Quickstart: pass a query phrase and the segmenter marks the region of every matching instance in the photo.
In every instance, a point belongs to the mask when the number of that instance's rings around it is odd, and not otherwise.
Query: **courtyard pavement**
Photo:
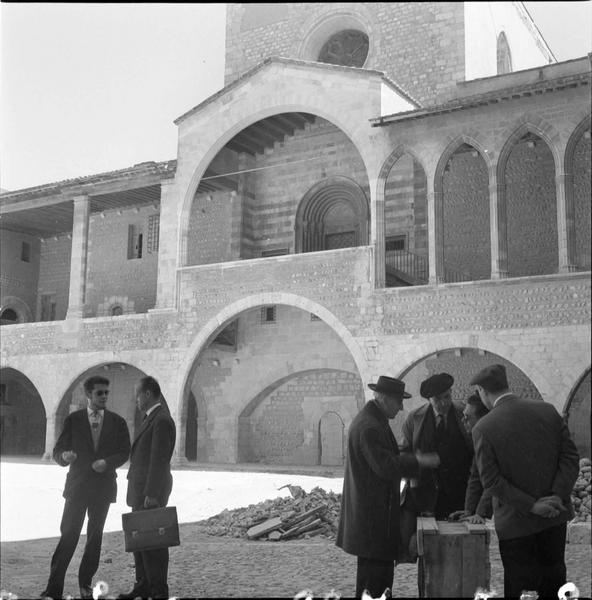
[[[170,549],[169,583],[171,596],[208,598],[219,597],[293,597],[301,591],[310,590],[315,598],[323,598],[332,592],[342,597],[352,597],[355,589],[356,559],[336,548],[333,541],[320,538],[275,542],[208,536],[200,520],[229,508],[242,506],[283,495],[288,491],[276,488],[289,483],[302,486],[307,492],[318,484],[326,490],[341,491],[342,479],[300,474],[297,468],[268,473],[200,469],[185,469],[173,472],[176,487],[170,500],[179,510],[181,546]],[[51,555],[57,542],[57,533],[47,535],[53,528],[57,530],[63,504],[61,492],[65,470],[50,463],[7,461],[3,459],[1,465],[1,506],[2,535],[0,569],[0,588],[21,598],[37,597],[46,583]],[[117,511],[118,503],[112,506],[111,522],[114,528],[104,535],[100,566],[95,581],[103,580],[110,586],[109,594],[114,596],[131,588],[134,574],[132,556],[123,550],[123,536]],[[591,597],[591,546],[581,544],[568,544],[566,548],[568,579],[578,586],[582,598]],[[417,597],[417,565],[402,565],[395,568],[393,597]],[[494,536],[490,548],[492,597],[502,597],[503,572]],[[65,593],[75,594],[78,590],[76,577],[85,539],[82,535],[66,578]],[[120,487],[126,481],[122,470],[119,476]]]

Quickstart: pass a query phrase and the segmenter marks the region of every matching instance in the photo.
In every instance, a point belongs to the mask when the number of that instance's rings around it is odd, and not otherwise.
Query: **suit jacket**
[[[407,485],[403,494],[411,494],[416,512],[433,511],[437,501],[437,482],[438,472],[449,480],[453,487],[467,484],[470,462],[474,454],[472,440],[462,424],[463,406],[453,403],[448,415],[448,419],[454,418],[464,444],[464,454],[450,464],[442,463],[438,470],[432,469],[421,469],[418,479],[411,486]],[[429,402],[410,412],[402,427],[403,441],[401,448],[402,453],[431,452],[435,451],[433,436],[428,434],[428,420],[433,420],[435,426],[431,404]]]
[[[464,510],[471,514],[477,514],[485,518],[491,518],[492,514],[492,502],[490,490],[484,491],[480,479],[477,465],[475,459],[473,459],[466,492]]]
[[[348,433],[348,447],[340,515],[336,544],[346,552],[358,556],[388,561],[399,558],[400,532],[400,481],[402,476],[418,474],[418,464],[415,456],[402,456],[386,417],[374,401],[369,401],[353,420]]]
[[[552,405],[541,401],[525,400],[513,395],[502,397],[493,409],[478,421],[472,431],[479,473],[484,489],[492,494],[495,526],[499,539],[509,539],[526,536],[557,525],[573,517],[570,494],[579,473],[579,455],[564,421]],[[549,495],[558,495],[563,501],[567,509],[554,518],[545,518],[532,514],[530,510],[537,499]]]
[[[172,478],[170,468],[170,463],[175,443],[176,431],[175,424],[167,409],[161,405],[154,410],[145,418],[136,435],[131,448],[130,466],[128,472],[127,504],[135,509],[142,506],[146,496],[157,498],[160,505],[165,507],[172,488]]]
[[[106,409],[104,411],[103,421],[97,451],[94,448],[87,408],[68,414],[65,420],[63,429],[53,450],[53,459],[62,466],[67,466],[62,457],[62,452],[70,450],[76,452],[77,458],[70,466],[67,476],[63,496],[67,498],[83,495],[103,496],[111,503],[116,501],[117,490],[115,469],[121,466],[128,459],[130,451],[130,437],[126,421],[119,415]],[[97,459],[104,459],[108,465],[103,473],[96,473],[91,466]]]

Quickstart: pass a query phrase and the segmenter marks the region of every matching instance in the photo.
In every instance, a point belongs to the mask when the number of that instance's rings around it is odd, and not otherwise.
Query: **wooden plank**
[[[272,531],[278,528],[282,525],[282,521],[280,517],[276,517],[267,520],[260,524],[250,528],[247,532],[247,537],[250,539],[254,539]]]
[[[326,505],[320,505],[316,507],[297,516],[284,521],[284,526],[291,527],[313,515],[316,515],[320,513],[325,511],[327,507]]]

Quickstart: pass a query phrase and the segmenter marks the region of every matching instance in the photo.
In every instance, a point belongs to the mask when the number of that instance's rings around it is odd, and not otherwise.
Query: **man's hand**
[[[158,501],[156,498],[152,497],[146,496],[144,502],[144,508],[148,509],[151,508],[156,508],[160,506]]]
[[[448,517],[448,521],[458,521],[466,517],[470,516],[468,512],[463,510],[459,510],[459,511],[452,512]]]
[[[437,453],[423,453],[420,451],[416,451],[416,457],[420,467],[425,468],[437,468],[440,464],[440,459]]]
[[[77,458],[77,454],[73,451],[63,451],[61,455],[63,461],[69,464],[73,463]]]
[[[102,473],[106,470],[107,464],[105,460],[103,459],[98,459],[91,464],[92,468],[95,472]]]
[[[564,504],[558,496],[553,495],[539,498],[532,507],[530,512],[544,518],[552,518],[558,516],[562,511],[566,510]]]
[[[461,518],[460,521],[462,522],[466,522],[472,524],[483,524],[485,523],[485,519],[481,516],[477,514],[472,514],[474,515],[469,515]]]

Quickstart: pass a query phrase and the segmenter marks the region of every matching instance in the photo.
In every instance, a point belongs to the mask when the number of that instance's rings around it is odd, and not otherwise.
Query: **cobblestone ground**
[[[170,549],[170,564],[169,583],[171,596],[184,597],[292,597],[302,590],[311,590],[315,598],[322,598],[332,590],[344,597],[353,596],[355,588],[356,559],[335,547],[332,541],[317,538],[282,542],[249,541],[241,539],[207,536],[201,523],[181,524],[180,531],[182,546]],[[44,587],[48,573],[50,558],[57,542],[56,538],[18,542],[5,542],[1,544],[0,588],[15,594],[20,598],[37,597]],[[100,567],[96,578],[106,581],[110,587],[109,596],[129,591],[133,585],[133,557],[123,551],[123,534],[119,532],[105,534]],[[568,579],[578,586],[582,598],[591,597],[591,549],[590,545],[568,544],[566,548]],[[401,565],[396,568],[393,589],[393,597],[417,597],[417,565]],[[503,573],[495,537],[490,546],[491,574],[491,588],[501,598],[503,589]],[[76,575],[86,537],[82,536],[66,578],[65,593],[77,594],[78,590]]]

